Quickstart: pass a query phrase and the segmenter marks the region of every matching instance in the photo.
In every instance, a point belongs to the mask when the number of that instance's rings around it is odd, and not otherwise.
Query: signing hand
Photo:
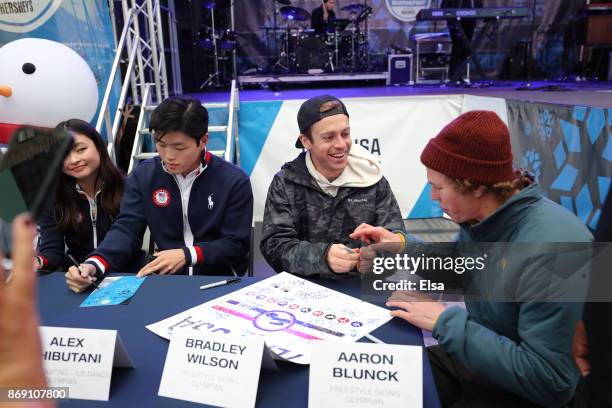
[[[442,303],[434,302],[406,302],[390,301],[386,303],[386,307],[395,307],[399,309],[390,311],[391,316],[402,318],[413,325],[425,330],[432,331],[439,317],[445,309],[445,307]]]
[[[138,272],[137,277],[143,277],[153,273],[157,273],[162,275],[167,274],[174,274],[183,267],[186,263],[185,255],[183,249],[173,249],[171,250],[166,250],[154,253],[155,259],[146,265]]]
[[[94,265],[88,264],[81,264],[79,268],[75,266],[71,266],[66,274],[65,274],[67,286],[75,293],[80,293],[96,281],[95,275],[96,273],[96,269]]]
[[[387,230],[382,227],[375,227],[368,224],[362,223],[348,236],[352,239],[358,239],[368,244],[373,243],[383,243],[387,242],[396,243],[400,243],[401,241],[400,237],[396,234]]]
[[[37,279],[33,266],[34,252],[32,243],[36,234],[33,221],[28,216],[18,216],[13,222],[13,261],[12,278],[10,283],[5,283],[1,259],[0,266],[0,387],[7,388],[35,388],[47,386],[41,358],[42,351],[38,328],[39,322],[36,304],[36,287]]]
[[[332,271],[336,273],[345,273],[354,270],[359,260],[359,249],[351,249],[342,244],[332,244],[328,252],[326,259],[327,263]]]
[[[577,323],[573,340],[572,354],[575,362],[582,376],[586,376],[590,373],[591,365],[590,367],[589,354],[588,340],[583,320]]]

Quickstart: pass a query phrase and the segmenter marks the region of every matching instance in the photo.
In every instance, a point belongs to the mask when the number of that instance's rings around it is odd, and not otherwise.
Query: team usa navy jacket
[[[181,273],[188,273],[189,266],[193,266],[193,274],[212,275],[244,273],[247,264],[253,208],[253,197],[249,177],[238,167],[208,152],[204,156],[201,167],[194,180],[188,197],[183,204],[178,179],[165,170],[159,157],[142,162],[128,178],[118,217],[102,243],[90,255],[86,262],[95,265],[99,272],[105,273],[110,269],[121,273],[141,248],[143,236],[147,225],[159,250],[177,249],[182,248],[186,258],[186,264]],[[193,239],[193,245],[186,243],[192,238],[184,234],[183,205],[187,206],[187,217]]]
[[[48,208],[41,216],[39,221],[40,231],[40,237],[38,247],[38,253],[41,260],[43,269],[54,270],[67,270],[72,264],[64,254],[71,254],[79,262],[83,262],[89,253],[93,251],[104,238],[111,226],[112,220],[101,205],[100,192],[96,193],[95,200],[90,201],[87,196],[77,185],[76,190],[79,196],[77,203],[79,210],[79,228],[75,230],[62,231],[59,226],[53,208]]]

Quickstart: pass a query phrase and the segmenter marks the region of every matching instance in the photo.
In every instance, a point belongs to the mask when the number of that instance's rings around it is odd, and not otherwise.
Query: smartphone
[[[7,151],[0,156],[0,218],[9,224],[18,214],[29,211],[36,221],[45,207],[52,204],[63,163],[73,144],[73,137],[64,129],[51,130],[29,127],[22,127],[14,133],[9,143]]]

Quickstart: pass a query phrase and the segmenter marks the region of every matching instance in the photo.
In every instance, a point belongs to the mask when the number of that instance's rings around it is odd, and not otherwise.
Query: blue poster
[[[113,305],[126,304],[135,294],[140,286],[146,278],[138,278],[135,276],[125,276],[123,277],[109,277],[105,278],[98,288],[89,295],[83,302],[80,307],[108,306]]]

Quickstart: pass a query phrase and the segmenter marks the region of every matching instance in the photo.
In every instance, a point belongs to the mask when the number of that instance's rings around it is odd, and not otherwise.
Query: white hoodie
[[[347,161],[347,165],[339,177],[332,181],[330,181],[316,170],[311,158],[310,151],[307,151],[305,159],[306,165],[309,172],[323,191],[331,196],[336,197],[339,187],[368,187],[373,185],[382,179],[382,171],[375,158],[371,155],[369,151],[357,144],[353,144],[349,153]]]

